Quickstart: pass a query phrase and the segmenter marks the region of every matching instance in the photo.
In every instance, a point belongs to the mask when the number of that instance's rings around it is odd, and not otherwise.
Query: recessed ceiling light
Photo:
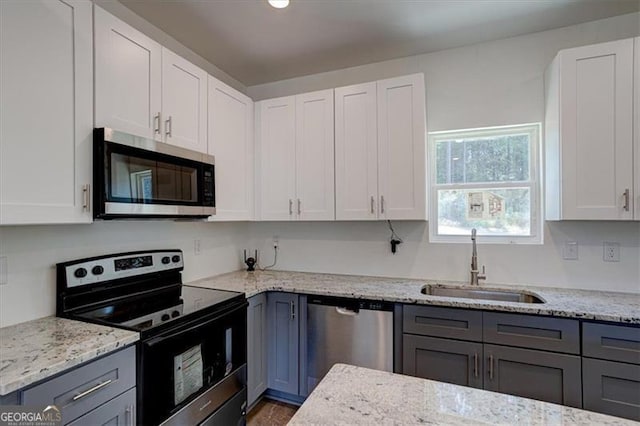
[[[289,0],[268,0],[268,3],[275,8],[277,8],[279,9],[287,7],[289,4]]]

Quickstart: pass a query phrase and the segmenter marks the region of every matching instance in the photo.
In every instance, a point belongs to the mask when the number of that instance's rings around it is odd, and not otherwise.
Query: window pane
[[[530,138],[529,134],[515,134],[511,135],[500,135],[488,137],[474,137],[436,141],[436,176],[438,184],[525,181],[529,180],[529,168]]]
[[[470,235],[471,229],[475,227],[480,235],[514,236],[531,236],[531,230],[531,196],[529,188],[507,188],[486,190],[478,189],[456,190],[437,190],[438,210],[437,235]]]

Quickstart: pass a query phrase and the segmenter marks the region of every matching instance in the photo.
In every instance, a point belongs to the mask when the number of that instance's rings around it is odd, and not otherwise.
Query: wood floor
[[[247,426],[275,426],[286,425],[296,412],[298,407],[288,404],[264,398],[249,412],[247,419]]]

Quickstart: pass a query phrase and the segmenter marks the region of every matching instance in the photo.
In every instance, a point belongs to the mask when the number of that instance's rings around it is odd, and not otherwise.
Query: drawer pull
[[[474,375],[477,379],[479,373],[478,372],[478,353],[474,353]]]
[[[494,378],[494,373],[493,369],[494,359],[492,353],[489,357],[489,375],[491,382]]]
[[[107,381],[100,383],[97,385],[73,397],[73,401],[76,401],[81,399],[98,390],[103,388],[112,383],[111,379],[107,380]]]

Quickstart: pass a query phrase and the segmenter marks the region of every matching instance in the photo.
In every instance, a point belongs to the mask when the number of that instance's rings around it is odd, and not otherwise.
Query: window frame
[[[540,154],[542,143],[541,123],[527,123],[523,124],[468,129],[428,132],[429,171],[429,241],[436,243],[468,243],[471,235],[442,235],[437,233],[438,225],[438,190],[447,189],[457,189],[461,190],[474,189],[530,188],[530,236],[503,235],[487,235],[479,234],[478,243],[495,244],[543,244],[543,224],[542,215],[543,209],[541,173],[542,169],[542,161]],[[530,135],[529,153],[529,181],[516,181],[452,184],[438,184],[436,166],[437,162],[436,153],[436,146],[439,141],[448,140],[455,138],[476,138],[526,133]]]

